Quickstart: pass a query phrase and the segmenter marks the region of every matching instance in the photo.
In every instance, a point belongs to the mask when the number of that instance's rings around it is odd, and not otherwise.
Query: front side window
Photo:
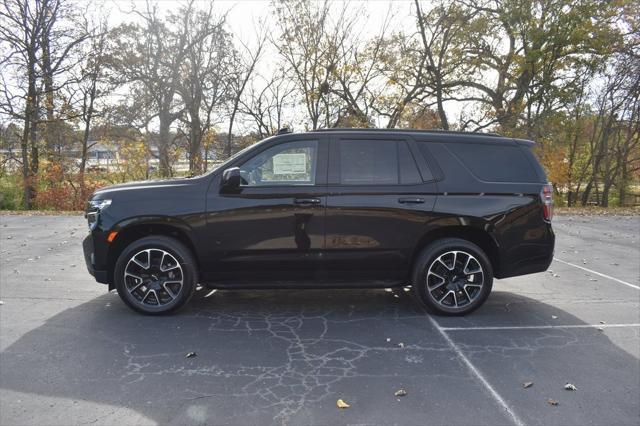
[[[241,186],[307,185],[315,185],[317,154],[318,141],[296,141],[281,144],[267,149],[244,163],[240,168],[242,180]]]

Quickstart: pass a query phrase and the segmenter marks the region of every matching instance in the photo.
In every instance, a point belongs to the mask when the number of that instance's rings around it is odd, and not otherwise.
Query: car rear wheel
[[[195,291],[197,280],[197,267],[190,250],[177,240],[163,236],[152,236],[143,238],[132,243],[123,250],[115,265],[114,276],[117,291],[122,300],[131,308],[141,313],[155,315],[164,314],[178,310],[188,302]]]
[[[492,289],[493,275],[491,264],[483,250],[476,245],[466,240],[455,238],[446,238],[434,242],[425,248],[419,256],[414,266],[413,277],[413,287],[417,297],[426,307],[430,312],[446,315],[464,315],[471,312],[481,306],[486,300]]]

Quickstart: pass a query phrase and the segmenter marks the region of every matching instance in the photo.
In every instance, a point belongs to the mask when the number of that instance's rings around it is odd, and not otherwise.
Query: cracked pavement
[[[550,272],[496,281],[493,293],[483,308],[464,318],[433,317],[435,324],[402,288],[391,290],[323,290],[199,291],[187,308],[173,316],[155,318],[138,315],[126,308],[115,293],[109,293],[86,273],[80,243],[87,229],[82,216],[0,216],[0,424],[385,424],[526,425],[640,424],[640,290],[561,262],[553,262]],[[557,258],[638,286],[640,282],[640,217],[556,217]],[[352,406],[342,411],[336,407],[338,397]],[[575,393],[562,389],[567,381],[577,386]],[[394,397],[397,389],[406,389],[408,396]],[[535,383],[529,389],[521,387],[526,380]],[[547,399],[559,400],[559,406],[548,405]],[[502,405],[486,386],[502,397]],[[193,350],[197,357],[184,357]],[[482,379],[464,361],[469,361]]]

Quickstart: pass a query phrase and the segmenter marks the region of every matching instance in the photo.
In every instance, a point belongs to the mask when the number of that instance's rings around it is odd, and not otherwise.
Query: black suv
[[[335,129],[300,133],[276,134],[240,152],[219,167],[201,177],[122,184],[99,190],[91,198],[87,212],[90,232],[83,245],[87,267],[96,280],[116,289],[124,302],[137,311],[149,314],[167,313],[187,304],[198,284],[212,288],[328,288],[412,286],[417,298],[433,312],[444,314],[465,314],[481,306],[491,291],[493,278],[503,278],[546,270],[552,260],[555,237],[551,226],[552,194],[544,172],[531,150],[533,142],[487,134],[429,131]]]

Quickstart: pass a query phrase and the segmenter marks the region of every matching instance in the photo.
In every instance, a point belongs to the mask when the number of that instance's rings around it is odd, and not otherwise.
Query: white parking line
[[[430,316],[428,316],[429,320],[461,360],[483,385],[489,392],[498,405],[504,409],[516,426],[524,426],[525,424],[515,413],[511,407],[506,402],[498,393],[482,374],[470,361],[448,335],[444,329]]]
[[[587,268],[565,261],[560,259],[556,257],[552,258],[556,261],[575,267],[594,274],[617,282],[638,290],[640,290],[640,286],[635,285],[627,282],[605,274]]]
[[[580,328],[584,329],[589,328],[617,328],[640,327],[640,323],[632,323],[630,324],[602,324],[592,325],[588,324],[574,325],[551,325],[529,326],[488,326],[466,327],[441,327],[441,330],[446,331],[456,331],[479,330],[515,330],[538,329],[571,329]]]

